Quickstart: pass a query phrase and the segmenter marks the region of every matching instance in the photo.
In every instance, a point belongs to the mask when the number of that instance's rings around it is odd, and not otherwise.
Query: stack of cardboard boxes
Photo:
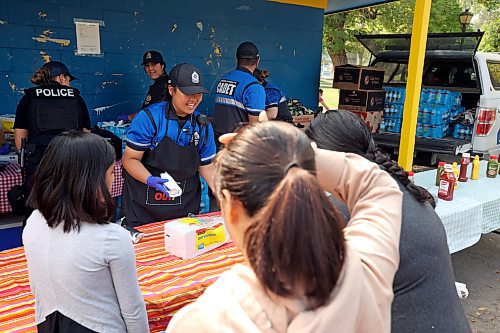
[[[385,96],[385,92],[382,88],[384,77],[384,70],[371,67],[365,67],[349,65],[335,66],[333,87],[340,89],[339,100],[339,109],[349,110],[362,118],[373,133],[377,132],[383,116]]]

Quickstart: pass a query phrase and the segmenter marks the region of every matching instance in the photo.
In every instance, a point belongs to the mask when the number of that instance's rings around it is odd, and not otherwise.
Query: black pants
[[[37,329],[39,333],[97,333],[81,325],[57,311],[56,311],[47,316],[45,321],[37,325]]]

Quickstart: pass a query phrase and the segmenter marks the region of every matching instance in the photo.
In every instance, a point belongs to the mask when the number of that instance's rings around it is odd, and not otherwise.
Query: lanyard
[[[181,125],[181,123],[177,117],[178,127],[177,137],[175,142],[179,144],[179,139],[182,132],[188,132],[188,134],[191,134],[191,139],[190,137],[189,143],[194,142],[194,138],[193,137],[195,132],[195,128],[193,125],[193,115],[192,113],[189,120],[190,122],[190,129],[184,129],[185,124],[185,122],[183,126],[179,126]],[[168,103],[168,108],[166,111],[166,119],[167,121],[166,134],[168,137],[168,132],[170,116],[170,112],[176,112],[173,108],[172,103]]]

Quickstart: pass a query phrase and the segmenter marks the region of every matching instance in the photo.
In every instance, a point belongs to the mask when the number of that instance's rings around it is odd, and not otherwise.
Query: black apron
[[[195,126],[192,116],[191,121],[191,131],[192,138],[189,145],[185,147],[179,145],[168,137],[169,115],[173,110],[170,103],[166,110],[167,128],[163,139],[154,150],[149,150],[145,152],[141,161],[144,166],[153,176],[159,177],[165,170],[175,179],[183,191],[182,196],[175,198],[169,198],[163,193],[135,179],[124,170],[123,202],[127,223],[131,226],[136,226],[148,223],[167,220],[186,216],[190,213],[199,214],[201,195],[201,185],[198,171],[200,164],[200,158],[193,138]],[[150,121],[154,121],[151,116]]]

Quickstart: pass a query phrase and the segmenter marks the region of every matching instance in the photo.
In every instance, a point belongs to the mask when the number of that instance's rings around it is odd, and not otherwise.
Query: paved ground
[[[473,332],[478,333],[496,333],[500,332],[500,234],[490,233],[482,236],[481,240],[473,246],[452,255],[452,259],[454,268],[456,281],[461,282],[466,284],[469,291],[469,295],[466,299],[462,301],[472,328]]]

